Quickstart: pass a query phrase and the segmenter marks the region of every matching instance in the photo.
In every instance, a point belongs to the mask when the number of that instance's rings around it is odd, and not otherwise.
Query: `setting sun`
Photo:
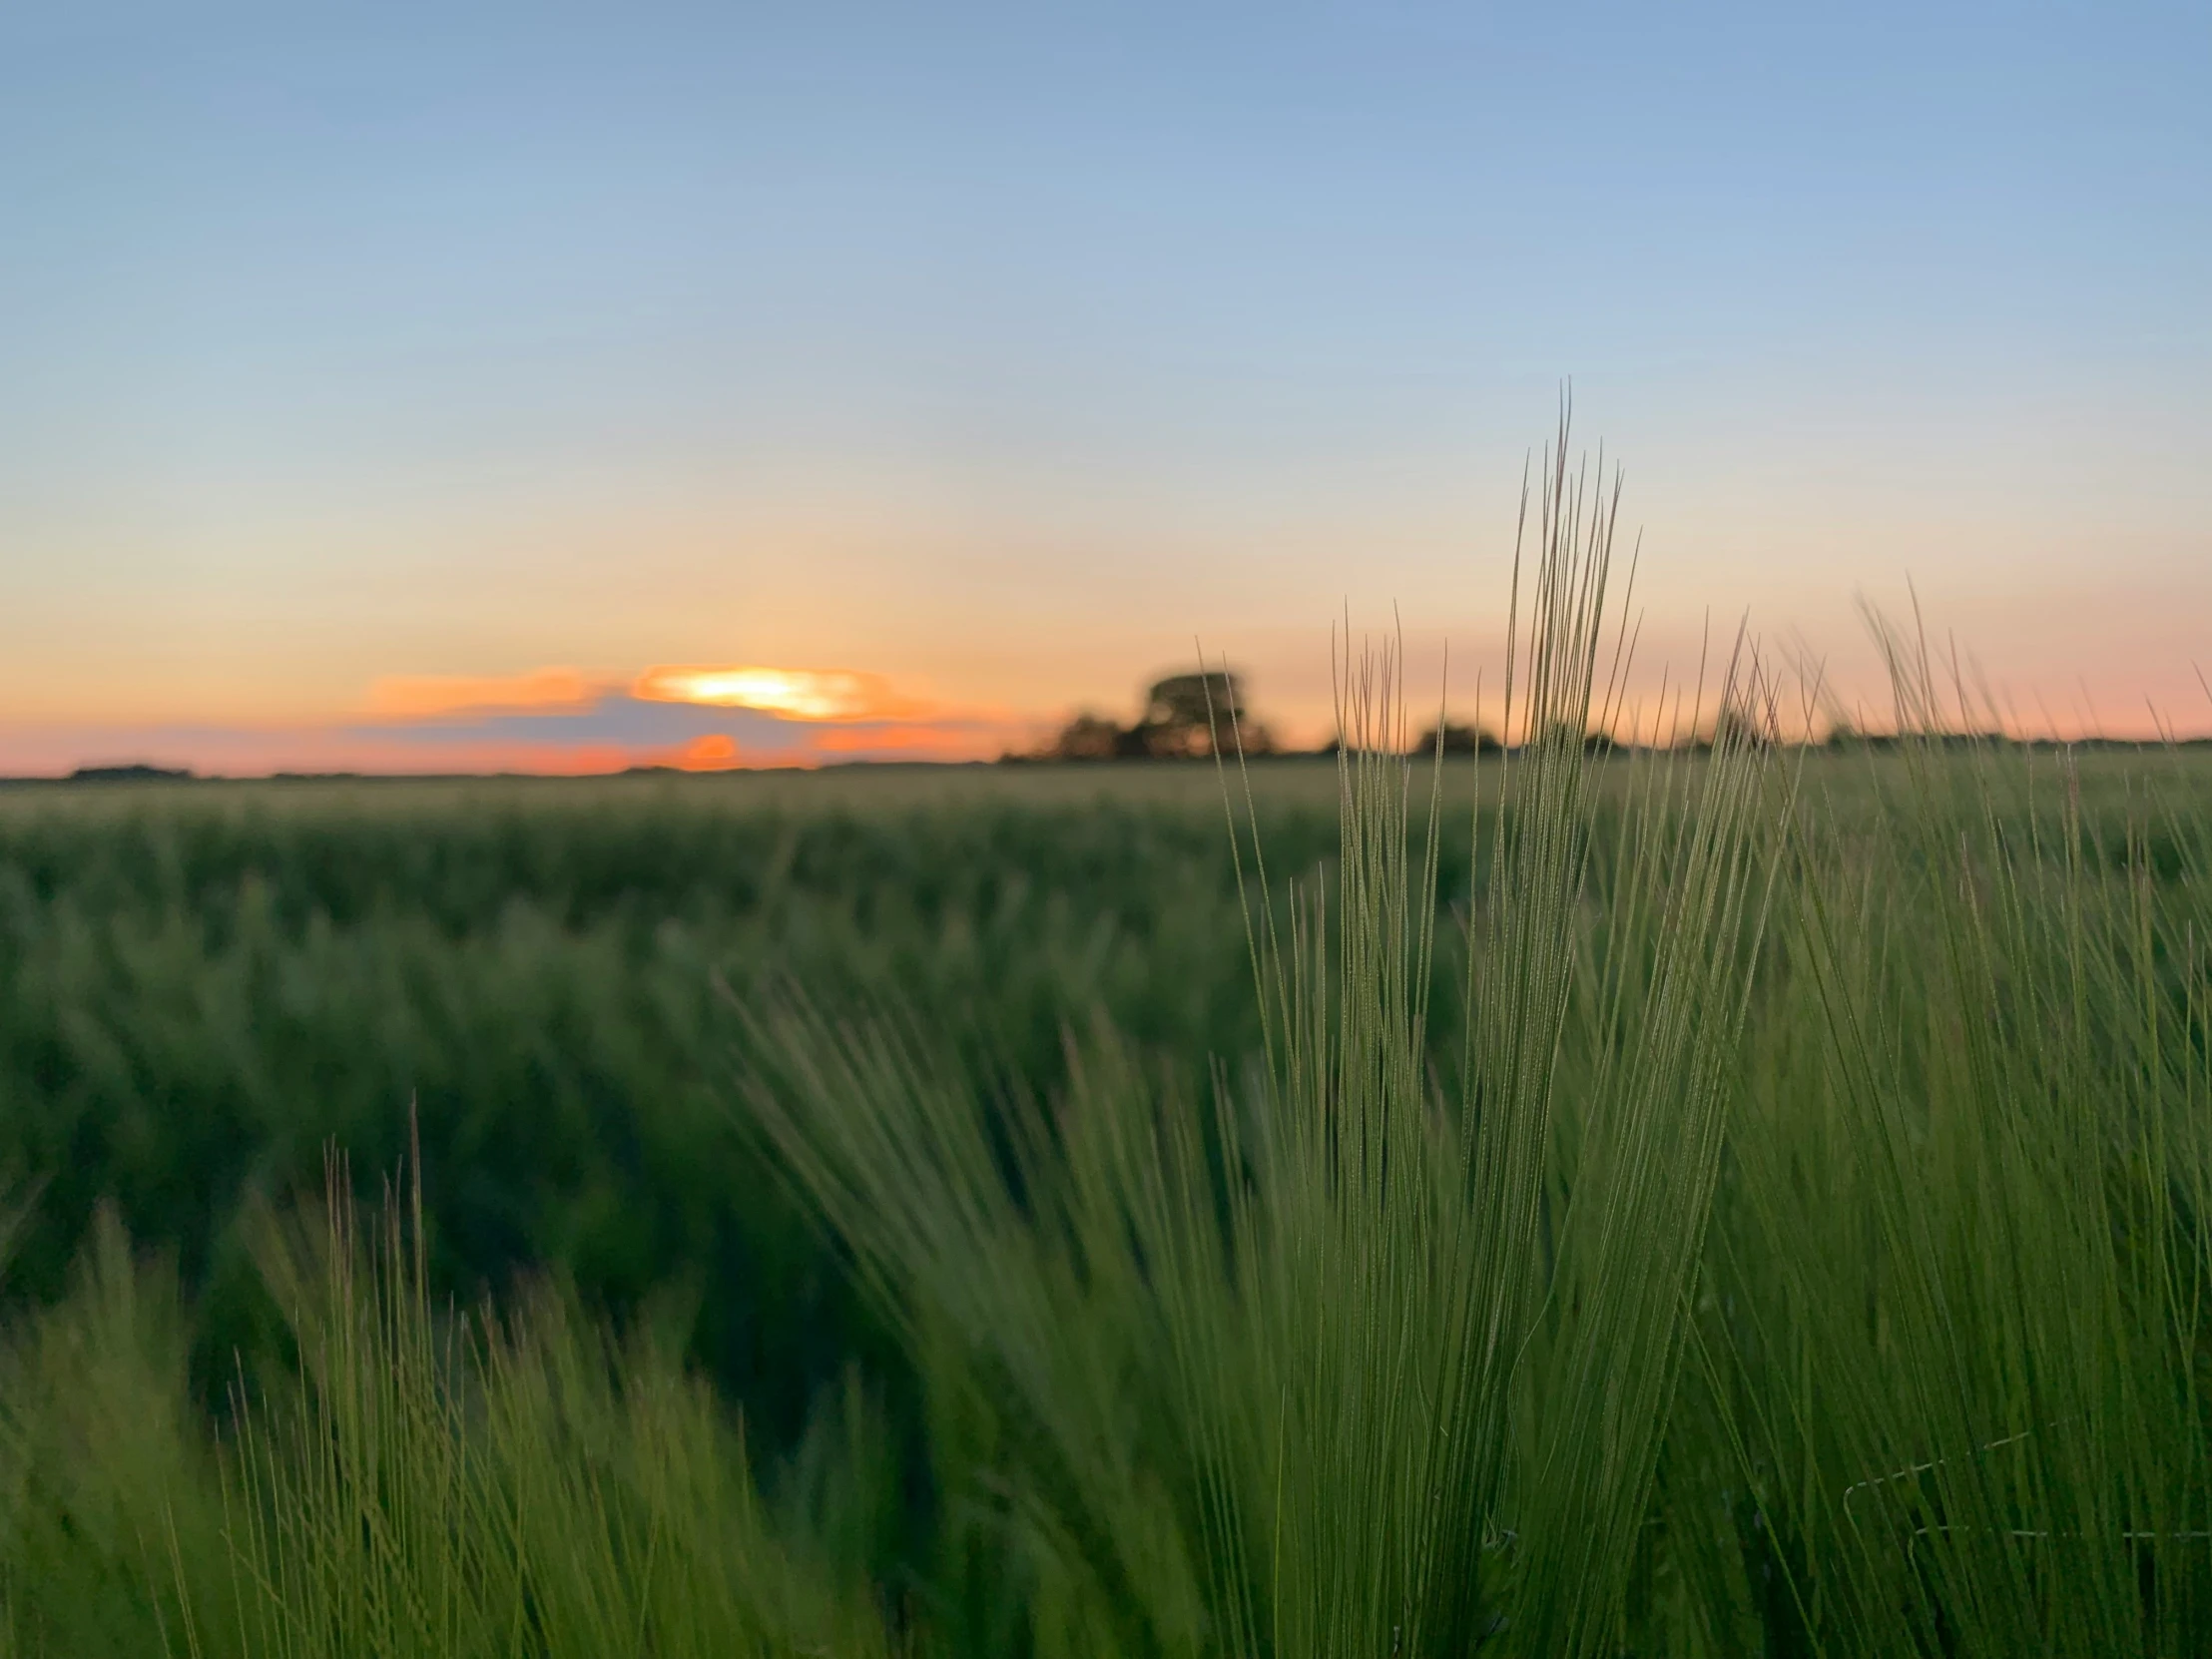
[[[680,766],[689,771],[711,771],[726,770],[739,764],[739,750],[734,740],[725,734],[710,734],[694,741],[685,748],[679,762]]]

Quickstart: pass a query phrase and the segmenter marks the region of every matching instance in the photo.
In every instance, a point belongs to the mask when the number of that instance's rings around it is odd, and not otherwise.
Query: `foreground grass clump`
[[[9,1469],[4,1629],[10,1652],[321,1656],[879,1653],[885,1644],[864,1579],[777,1543],[734,1420],[706,1388],[643,1340],[616,1350],[582,1330],[560,1298],[545,1294],[510,1316],[459,1317],[433,1306],[394,1212],[378,1240],[361,1241],[340,1187],[324,1225],[269,1229],[266,1259],[295,1335],[300,1370],[289,1385],[255,1398],[226,1435],[213,1435],[188,1398],[173,1283],[131,1259],[108,1227],[71,1305],[39,1324],[10,1356],[3,1422]],[[817,1551],[836,1536],[836,1515],[818,1510],[806,1529]]]

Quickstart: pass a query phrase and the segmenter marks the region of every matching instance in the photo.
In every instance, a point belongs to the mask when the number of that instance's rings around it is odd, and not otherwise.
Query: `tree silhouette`
[[[1169,675],[1150,684],[1139,721],[1126,730],[1093,713],[1080,714],[1057,735],[1048,753],[1060,760],[1099,760],[1113,758],[1201,759],[1213,755],[1217,733],[1223,753],[1274,754],[1273,736],[1249,714],[1242,677],[1225,669]]]
[[[1265,753],[1274,747],[1265,729],[1251,721],[1240,676],[1223,670],[1173,675],[1154,682],[1148,689],[1143,717],[1133,732],[1140,736],[1145,754],[1167,758],[1212,756],[1217,736],[1224,752]]]

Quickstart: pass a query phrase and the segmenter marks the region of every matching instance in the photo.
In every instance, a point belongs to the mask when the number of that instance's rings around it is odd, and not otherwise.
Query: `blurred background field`
[[[420,1120],[432,1262],[440,1288],[465,1297],[531,1271],[560,1270],[597,1306],[629,1312],[658,1290],[680,1290],[697,1304],[694,1352],[776,1435],[794,1433],[814,1388],[842,1362],[844,1306],[815,1235],[732,1119],[737,1032],[714,981],[743,997],[787,981],[832,1005],[866,997],[913,1009],[958,1047],[981,1089],[1057,1086],[1067,1035],[1098,1018],[1196,1081],[1215,1057],[1241,1065],[1258,1045],[1257,1009],[1224,810],[1249,787],[1275,876],[1310,873],[1337,855],[1339,779],[1334,761],[1293,759],[1225,777],[1208,764],[846,769],[813,773],[605,779],[19,786],[0,793],[0,1174],[37,1200],[11,1257],[12,1297],[56,1296],[104,1198],[141,1245],[173,1251],[203,1303],[201,1372],[219,1390],[258,1297],[234,1230],[242,1198],[318,1190],[326,1144],[345,1150],[367,1198],[401,1162],[411,1108]],[[2087,753],[2078,764],[2085,824],[2102,859],[2124,860],[2137,834],[2156,880],[2178,881],[2188,827],[2212,821],[2212,749]],[[1882,800],[1907,788],[1902,757],[1858,750],[1809,760],[1806,792],[1843,836],[1882,834]],[[1982,757],[2013,810],[2057,813],[2063,799],[2055,756],[2018,749]],[[1446,763],[1446,820],[1460,823],[1497,767]],[[1465,915],[1470,837],[1442,843],[1439,899]],[[1438,1053],[1458,1043],[1449,996],[1439,998]],[[1438,980],[1462,973],[1447,927]],[[1600,792],[1628,775],[1619,760],[1599,767]]]

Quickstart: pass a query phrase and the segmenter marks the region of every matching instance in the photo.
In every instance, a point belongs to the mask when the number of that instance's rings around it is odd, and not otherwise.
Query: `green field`
[[[10,1652],[66,1654],[2185,1654],[2212,1644],[2212,754],[1905,745],[1592,759],[1567,742],[1445,769],[1431,843],[1427,764],[1270,761],[1241,782],[1202,765],[1023,767],[548,782],[20,787],[0,792],[0,1163],[11,1214],[0,1431],[0,1594]]]

